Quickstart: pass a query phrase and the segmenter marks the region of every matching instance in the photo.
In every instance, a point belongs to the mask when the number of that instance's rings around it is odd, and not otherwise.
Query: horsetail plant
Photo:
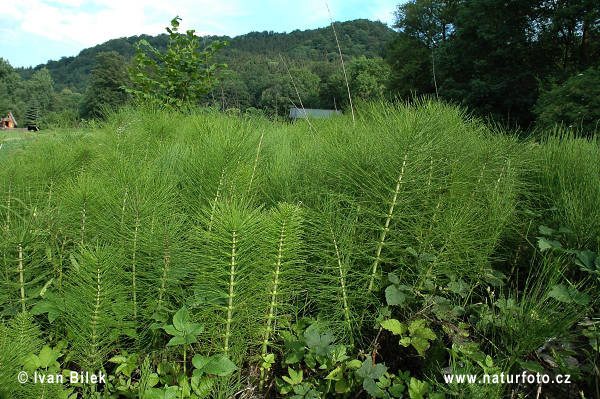
[[[381,231],[378,244],[376,251],[376,255],[372,267],[371,274],[367,290],[369,292],[373,291],[374,286],[374,282],[377,274],[377,270],[381,259],[381,254],[385,241],[387,233],[389,230],[390,223],[393,216],[395,206],[396,206],[398,196],[401,186],[405,171],[406,163],[408,158],[408,154],[406,154],[403,161],[401,170],[399,175],[394,193],[383,229]]]
[[[261,391],[266,381],[267,366],[271,365],[263,360],[267,358],[269,348],[272,344],[272,340],[276,333],[276,320],[278,311],[284,308],[284,301],[293,297],[295,289],[293,284],[298,275],[298,267],[302,262],[301,247],[301,240],[302,234],[301,230],[302,218],[300,214],[300,202],[295,206],[285,203],[280,203],[277,208],[270,212],[267,218],[268,224],[265,233],[264,253],[266,254],[265,261],[269,263],[265,272],[270,272],[271,278],[267,287],[268,301],[268,312],[265,318],[261,349],[261,361],[259,387]]]

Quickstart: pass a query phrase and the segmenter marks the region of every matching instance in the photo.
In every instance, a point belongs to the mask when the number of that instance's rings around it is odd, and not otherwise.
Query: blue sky
[[[3,3],[0,18],[0,55],[14,66],[35,66],[50,59],[56,60],[63,56],[75,56],[83,49],[116,38],[141,34],[160,34],[174,16],[178,15],[183,18],[181,30],[195,29],[199,35],[208,34],[222,34],[234,36],[254,31],[290,32],[296,29],[311,29],[328,25],[329,17],[325,0],[306,0],[300,1],[272,0],[123,0],[9,0]],[[400,0],[327,0],[333,19],[339,21],[365,18],[391,24],[393,20],[393,11]]]

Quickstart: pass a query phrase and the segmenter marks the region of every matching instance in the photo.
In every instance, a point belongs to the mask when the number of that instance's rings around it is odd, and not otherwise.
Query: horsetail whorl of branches
[[[373,263],[370,280],[369,281],[368,290],[369,292],[373,290],[378,267],[381,259],[381,254],[390,225],[398,197],[405,171],[406,163],[408,158],[408,154],[406,154],[403,161],[402,166],[393,195],[388,214],[383,227],[381,230],[379,241],[377,246],[375,259]]]

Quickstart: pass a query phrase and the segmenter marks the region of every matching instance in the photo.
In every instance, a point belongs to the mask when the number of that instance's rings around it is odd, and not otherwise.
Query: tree
[[[404,33],[400,33],[394,40],[389,43],[386,59],[391,69],[390,84],[390,88],[393,94],[405,98],[415,94],[427,94],[434,93],[435,90],[432,73],[432,50],[427,47],[423,42]]]
[[[450,40],[454,31],[454,21],[459,8],[459,0],[413,0],[398,6],[395,15],[396,19],[394,26],[399,32],[395,39],[388,43],[386,59],[391,68],[390,88],[394,94],[403,97],[414,95],[435,93],[435,87],[433,74],[435,59],[437,55],[437,48]]]
[[[531,34],[531,22],[535,17],[535,0],[479,0],[461,4],[454,22],[454,32],[451,39],[444,42],[436,53],[436,70],[440,95],[468,106],[479,114],[491,116],[494,120],[518,124],[523,127],[528,127],[533,119],[531,109],[537,98],[537,84],[533,53],[534,46]]]
[[[363,56],[351,60],[347,65],[347,73],[351,94],[354,99],[371,100],[380,99],[386,96],[388,86],[390,77],[390,68],[381,57],[370,59]],[[326,96],[330,98],[332,108],[334,97],[337,107],[345,106],[348,102],[347,90],[343,72],[339,70],[331,75],[322,89],[322,96]]]
[[[40,111],[39,102],[34,98],[30,100],[25,118],[25,125],[28,130],[35,130],[35,131],[39,130],[39,123]]]
[[[556,124],[563,124],[591,135],[593,131],[598,131],[600,118],[600,68],[590,68],[569,78],[563,85],[556,85],[550,90],[542,93],[535,106],[534,111],[538,116],[537,125],[543,127],[550,127]]]
[[[229,43],[215,40],[202,51],[198,51],[199,41],[193,30],[188,30],[185,35],[178,32],[179,22],[182,18],[176,17],[171,22],[171,27],[165,28],[169,34],[169,41],[167,49],[164,54],[152,46],[144,39],[140,40],[136,46],[136,54],[134,58],[134,65],[130,72],[130,76],[135,88],[129,90],[140,102],[161,104],[180,107],[186,104],[192,104],[208,92],[214,84],[217,71],[227,66],[223,64],[210,63],[211,59],[216,52]]]
[[[42,116],[48,111],[52,110],[54,105],[55,95],[52,78],[49,72],[46,68],[42,68],[34,73],[30,80],[26,81],[25,86],[26,93],[24,97],[30,100],[35,99],[39,106],[39,111]]]
[[[17,121],[21,122],[25,114],[26,103],[24,100],[22,88],[23,86],[23,82],[21,78],[14,70],[10,64],[4,59],[0,58],[0,117],[4,117],[8,112],[12,112]]]
[[[84,118],[100,117],[105,109],[115,109],[126,103],[128,99],[128,95],[124,88],[129,82],[128,76],[125,66],[125,59],[117,53],[113,51],[100,53],[96,56],[96,63],[91,72],[90,84],[87,89],[80,107],[80,116]]]
[[[394,27],[408,36],[420,41],[429,48],[435,47],[448,38],[453,29],[453,23],[458,7],[458,0],[413,0],[398,6],[394,16],[396,17]]]

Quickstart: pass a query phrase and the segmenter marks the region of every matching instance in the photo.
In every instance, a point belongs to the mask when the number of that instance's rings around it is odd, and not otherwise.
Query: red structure
[[[6,117],[1,119],[0,126],[0,128],[7,129],[12,129],[16,127],[17,123],[14,117],[10,111]]]

